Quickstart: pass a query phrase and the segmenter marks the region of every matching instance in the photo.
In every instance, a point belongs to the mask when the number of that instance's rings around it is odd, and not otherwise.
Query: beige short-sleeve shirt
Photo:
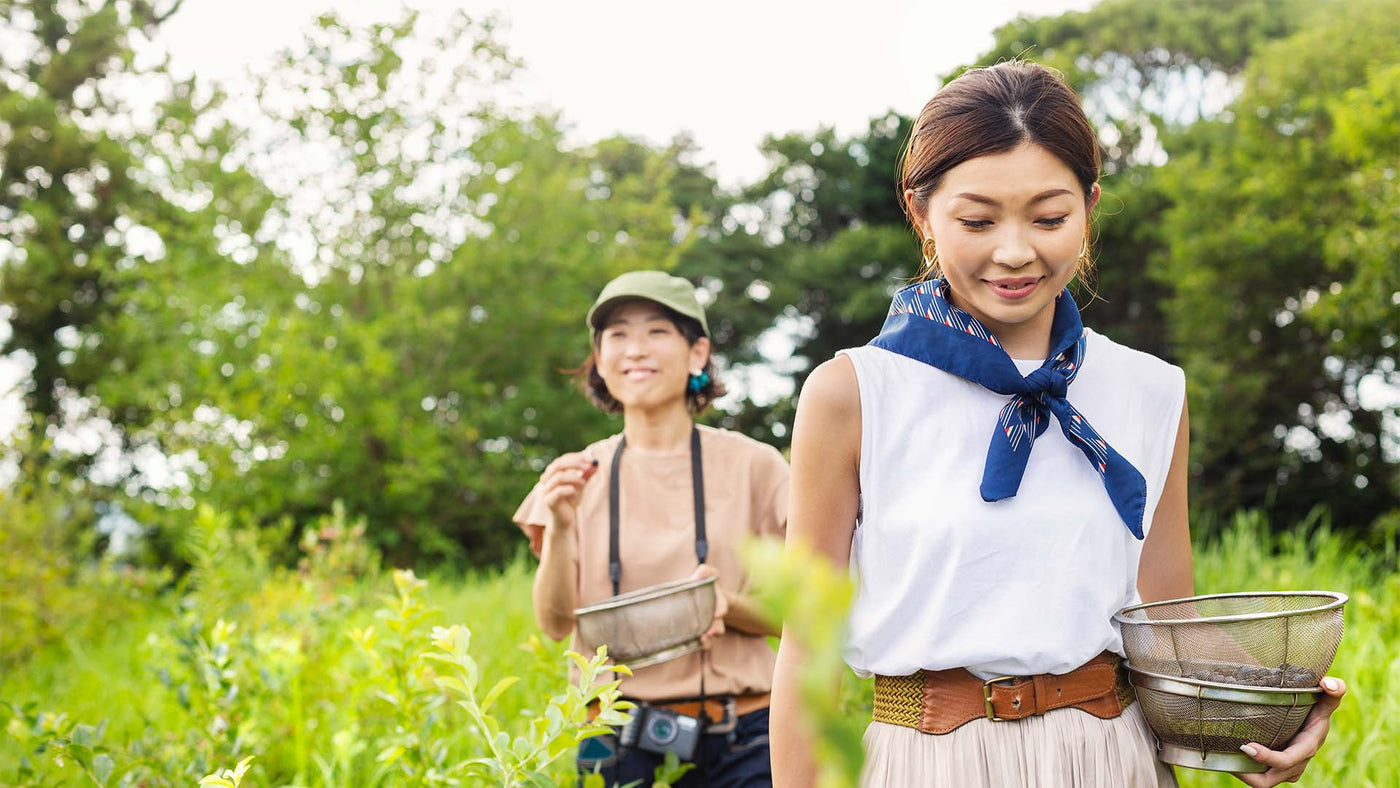
[[[709,564],[719,571],[718,585],[728,593],[746,593],[750,584],[740,553],[745,537],[783,537],[787,515],[788,466],[777,449],[736,432],[700,426]],[[628,446],[621,463],[619,545],[622,567],[621,592],[689,577],[696,567],[694,507],[689,445],[675,452],[650,452]],[[615,435],[586,447],[585,453],[598,460],[600,468],[583,488],[575,532],[578,566],[578,604],[583,607],[612,597],[609,563],[609,486],[612,459],[621,435]],[[758,693],[770,690],[775,656],[765,637],[728,629],[714,643],[706,659],[705,690],[709,695]],[[622,690],[626,696],[651,701],[695,697],[700,691],[700,654],[695,654],[637,670],[634,676],[623,680]],[[538,556],[550,514],[537,485],[512,518],[530,539],[531,550]],[[577,632],[573,635],[573,648],[579,649]]]

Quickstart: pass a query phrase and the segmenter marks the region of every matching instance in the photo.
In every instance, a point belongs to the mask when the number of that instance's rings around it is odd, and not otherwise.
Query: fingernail
[[[1329,691],[1336,691],[1340,685],[1336,679],[1329,677],[1321,680],[1322,686]]]
[[[1244,744],[1246,745],[1241,745],[1240,750],[1252,758],[1257,757],[1257,750],[1252,746],[1248,744]]]

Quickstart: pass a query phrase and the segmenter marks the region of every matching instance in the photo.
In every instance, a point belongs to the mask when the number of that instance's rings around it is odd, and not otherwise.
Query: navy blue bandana
[[[869,343],[969,380],[997,393],[1013,396],[1000,412],[987,455],[980,492],[984,501],[993,502],[1016,496],[1034,442],[1045,430],[1053,413],[1069,443],[1079,448],[1101,478],[1117,512],[1136,539],[1142,540],[1147,485],[1141,473],[1101,438],[1065,397],[1083,362],[1086,342],[1078,308],[1067,290],[1057,297],[1051,333],[1051,352],[1043,365],[1024,378],[994,335],[970,314],[952,305],[946,298],[945,280],[915,283],[896,292],[880,334]]]

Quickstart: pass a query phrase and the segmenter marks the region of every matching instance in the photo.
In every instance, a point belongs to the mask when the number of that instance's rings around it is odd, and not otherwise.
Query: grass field
[[[388,575],[360,564],[348,569],[326,558],[299,572],[270,571],[237,549],[237,539],[211,546],[192,583],[160,599],[124,599],[100,626],[80,626],[19,662],[0,662],[0,729],[0,785],[116,785],[124,767],[131,785],[188,785],[249,755],[257,756],[242,785],[447,785],[444,767],[485,753],[480,724],[415,669],[434,625],[465,624],[471,631],[470,649],[485,688],[504,676],[520,677],[495,701],[494,716],[513,738],[546,716],[547,699],[565,688],[563,646],[529,641],[535,629],[530,608],[531,560],[522,557],[499,572],[430,580],[422,597],[438,612],[423,616],[381,599],[394,586]],[[1269,538],[1259,521],[1240,517],[1216,542],[1196,552],[1197,590],[1202,593],[1255,589],[1333,589],[1348,592],[1347,633],[1332,671],[1351,687],[1325,749],[1309,768],[1303,786],[1400,786],[1400,577],[1394,557],[1363,554],[1326,532]],[[869,685],[848,676],[842,706],[852,716],[866,714]],[[1229,776],[1179,770],[1183,786],[1238,786]],[[565,754],[545,770],[556,784],[567,782],[569,759]],[[61,766],[54,761],[55,741],[75,748]],[[86,778],[78,764],[86,753],[90,765],[99,779]],[[461,784],[498,784],[485,777]]]

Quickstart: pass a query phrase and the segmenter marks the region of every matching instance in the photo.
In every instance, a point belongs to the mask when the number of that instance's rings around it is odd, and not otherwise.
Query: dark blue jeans
[[[696,768],[689,771],[673,788],[772,788],[768,733],[769,711],[764,708],[739,717],[735,729],[728,733],[711,733],[703,736],[696,755]],[[640,781],[641,788],[649,788],[652,784],[656,767],[663,763],[665,757],[631,748],[620,748],[615,733],[586,740],[580,750],[577,762],[580,773],[591,773],[597,768],[610,788]]]

